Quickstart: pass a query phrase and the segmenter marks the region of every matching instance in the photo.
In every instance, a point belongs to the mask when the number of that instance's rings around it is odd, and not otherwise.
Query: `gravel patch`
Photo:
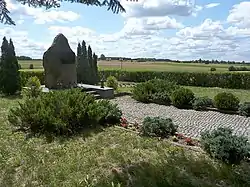
[[[124,116],[128,121],[132,123],[136,121],[141,124],[145,116],[155,117],[158,116],[171,118],[175,124],[179,126],[178,132],[191,137],[198,138],[200,135],[200,133],[206,130],[212,130],[218,127],[229,127],[233,129],[234,133],[247,136],[250,140],[250,119],[242,116],[236,115],[225,114],[213,111],[198,111],[192,110],[178,109],[172,106],[168,106],[153,104],[146,104],[138,102],[133,99],[129,96],[119,97],[111,100],[112,103],[116,103],[122,111]]]

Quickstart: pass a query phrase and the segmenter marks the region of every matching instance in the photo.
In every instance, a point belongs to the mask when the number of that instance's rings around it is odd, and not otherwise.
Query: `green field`
[[[145,62],[141,63],[137,62],[125,62],[125,61],[121,63],[120,61],[98,61],[98,63],[100,70],[105,69],[120,69],[132,71],[139,71],[137,70],[144,71],[159,71],[190,72],[209,72],[211,67],[215,67],[216,68],[216,72],[228,72],[228,67],[232,65],[226,64],[207,64],[189,63],[185,63],[161,62],[154,63],[150,62]],[[31,61],[19,61],[20,66],[21,65],[22,69],[29,69],[30,64],[34,64],[34,69],[43,69],[42,62],[42,61],[37,60],[33,60]],[[236,66],[242,66],[240,65],[233,65]]]
[[[17,106],[17,102],[22,100],[14,97],[0,98],[0,181],[0,187],[16,187],[25,186],[36,187],[40,186],[83,187],[118,187],[118,185],[111,185],[111,181],[123,183],[120,187],[127,187],[126,182],[133,182],[131,186],[142,187],[197,187],[201,186],[205,187],[224,186],[232,187],[237,186],[250,186],[249,176],[250,172],[249,164],[243,162],[240,166],[229,167],[210,160],[201,152],[195,152],[181,149],[176,146],[171,146],[169,142],[155,138],[149,138],[141,137],[134,133],[117,127],[111,127],[104,130],[86,132],[73,138],[65,139],[55,139],[51,143],[47,142],[45,138],[40,137],[27,139],[24,133],[18,132],[12,132],[7,120],[8,110],[12,107]]]

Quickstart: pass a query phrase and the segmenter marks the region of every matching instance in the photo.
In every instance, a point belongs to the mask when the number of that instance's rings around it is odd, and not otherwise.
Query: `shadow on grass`
[[[75,132],[74,134],[67,136],[58,136],[56,137],[46,136],[46,139],[47,143],[50,143],[55,140],[61,142],[59,143],[63,143],[72,139],[76,139],[81,138],[84,140],[88,138],[89,137],[91,137],[97,135],[99,133],[103,132],[105,129],[105,127],[100,126],[98,127],[92,128],[88,128],[82,129],[78,132]]]
[[[84,140],[89,137],[91,137],[95,135],[104,131],[106,127],[100,126],[97,127],[89,128],[85,128],[73,133],[69,135],[63,135],[45,134],[35,134],[24,132],[24,131],[19,129],[15,131],[13,131],[14,133],[17,132],[21,132],[25,133],[26,140],[28,140],[34,138],[44,138],[46,142],[47,143],[51,143],[55,141],[58,141],[59,143],[63,143],[70,140],[75,139],[81,138]]]
[[[8,99],[9,100],[22,99],[23,98],[21,94],[10,95],[6,95],[0,94],[0,98]]]
[[[155,163],[141,162],[133,164],[123,166],[116,168],[112,170],[114,183],[116,184],[120,183],[123,187],[217,187],[250,187],[250,163],[243,163],[238,166],[230,166],[215,162],[212,161],[204,156],[200,156],[196,158],[187,156],[181,154],[173,155],[173,154],[168,156],[164,159],[162,158]],[[99,184],[95,186],[103,186]]]

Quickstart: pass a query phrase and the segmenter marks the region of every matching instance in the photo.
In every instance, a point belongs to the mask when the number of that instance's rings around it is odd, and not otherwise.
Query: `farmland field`
[[[182,72],[209,72],[211,67],[215,67],[216,68],[216,72],[226,72],[228,71],[228,67],[232,65],[228,64],[208,64],[188,63],[183,63],[163,62],[135,62],[125,61],[121,63],[120,61],[98,61],[98,63],[100,70],[107,69],[120,69],[134,71],[170,71],[177,72],[175,71]],[[31,60],[29,61],[19,61],[20,66],[21,65],[22,69],[29,69],[29,65],[33,63],[34,69],[43,69],[42,62],[41,60]],[[242,66],[240,65],[233,65],[236,66]]]

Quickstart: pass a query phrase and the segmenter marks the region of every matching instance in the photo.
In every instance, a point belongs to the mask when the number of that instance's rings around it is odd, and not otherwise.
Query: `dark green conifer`
[[[1,92],[7,95],[12,95],[14,94],[21,89],[20,78],[19,68],[17,59],[16,57],[14,45],[11,38],[9,44],[5,37],[4,36],[3,41],[1,48],[2,56],[1,55],[0,75],[0,86]]]

